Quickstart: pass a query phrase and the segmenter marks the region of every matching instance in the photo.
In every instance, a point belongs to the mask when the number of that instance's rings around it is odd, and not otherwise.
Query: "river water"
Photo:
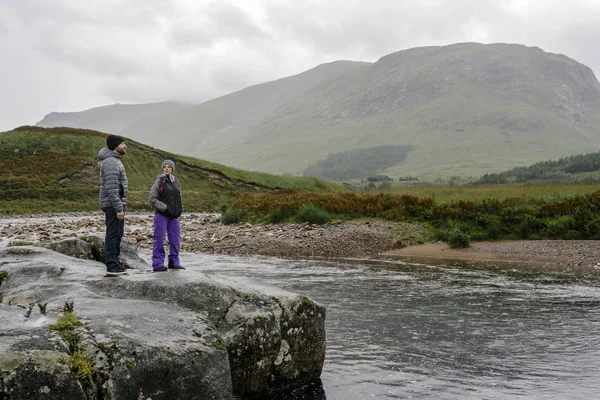
[[[600,399],[600,280],[566,280],[548,276],[519,276],[498,272],[403,263],[391,260],[372,261],[364,260],[286,260],[274,258],[243,258],[209,255],[184,254],[181,262],[190,268],[197,268],[210,275],[243,276],[309,296],[327,307],[326,327],[327,339],[326,359],[321,379],[323,384],[281,395],[277,399],[349,400],[354,399]]]

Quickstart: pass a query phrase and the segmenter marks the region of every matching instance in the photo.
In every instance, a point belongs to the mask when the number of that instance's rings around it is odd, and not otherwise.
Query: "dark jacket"
[[[151,188],[149,200],[152,207],[159,213],[169,218],[177,218],[183,213],[181,190],[179,182],[173,175],[173,182],[166,175],[162,174],[157,176],[157,177]]]
[[[128,182],[124,167],[120,159],[120,155],[107,148],[102,148],[98,155],[98,159],[101,163],[100,170],[100,183],[99,202],[101,208],[112,207],[118,212],[124,210],[124,206],[127,202],[128,192]]]

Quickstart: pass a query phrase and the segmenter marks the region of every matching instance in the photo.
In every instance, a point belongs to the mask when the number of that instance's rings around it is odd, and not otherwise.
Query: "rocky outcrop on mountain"
[[[145,269],[130,269],[128,275],[120,277],[105,277],[105,266],[89,257],[74,258],[42,247],[18,246],[0,249],[0,290],[3,300],[0,304],[0,398],[13,399],[135,399],[144,397],[155,399],[231,399],[232,395],[265,397],[268,393],[319,380],[325,353],[324,308],[306,297],[240,278],[233,280],[203,274],[199,271],[189,270],[166,273],[152,273]],[[64,252],[79,255],[87,242],[79,243],[77,239],[70,239],[52,247]],[[76,317],[80,323],[65,327],[64,316]]]

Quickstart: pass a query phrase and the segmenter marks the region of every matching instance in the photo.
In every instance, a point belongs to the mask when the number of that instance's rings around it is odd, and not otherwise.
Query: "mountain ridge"
[[[447,46],[430,46],[399,51],[383,56],[374,63],[341,61],[321,65],[297,75],[253,86],[186,109],[132,123],[126,128],[127,135],[150,145],[160,144],[165,149],[241,168],[277,173],[298,174],[333,153],[380,146],[409,146],[413,148],[404,161],[381,172],[392,176],[411,175],[427,179],[454,176],[476,176],[588,151],[592,147],[600,147],[600,84],[590,68],[562,55],[544,52],[540,48],[514,44],[459,43]]]
[[[101,106],[77,112],[52,112],[44,116],[42,120],[38,121],[35,126],[48,128],[59,127],[66,127],[86,129],[90,129],[102,132],[117,134],[122,134],[125,127],[133,123],[138,120],[142,120],[146,118],[164,115],[189,106],[181,102],[169,101],[152,103],[142,104],[122,104],[118,103],[110,105]]]

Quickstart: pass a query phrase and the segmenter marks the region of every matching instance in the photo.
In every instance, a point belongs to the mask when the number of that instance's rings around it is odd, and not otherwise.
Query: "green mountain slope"
[[[338,62],[319,66],[302,74],[256,86],[159,118],[145,120],[128,127],[126,135],[155,146],[162,144],[169,150],[204,158],[241,168],[279,173],[299,174],[331,153],[389,145],[414,147],[405,160],[383,172],[391,176],[411,175],[426,179],[453,176],[479,176],[600,147],[600,84],[589,68],[567,57],[520,45],[463,43],[449,46],[416,48],[387,55],[374,63]]]
[[[0,134],[0,214],[48,211],[98,210],[99,166],[96,158],[100,149],[105,146],[105,134],[97,131],[68,128],[45,128],[26,126]],[[128,149],[123,159],[130,186],[128,209],[149,209],[148,198],[150,188],[157,174],[161,173],[161,164],[164,159],[172,159],[176,165],[175,173],[182,185],[185,209],[189,211],[216,211],[221,202],[228,202],[242,194],[289,188],[301,190],[322,191],[344,191],[341,185],[312,178],[286,177],[241,170],[193,158],[170,153],[127,139]]]

